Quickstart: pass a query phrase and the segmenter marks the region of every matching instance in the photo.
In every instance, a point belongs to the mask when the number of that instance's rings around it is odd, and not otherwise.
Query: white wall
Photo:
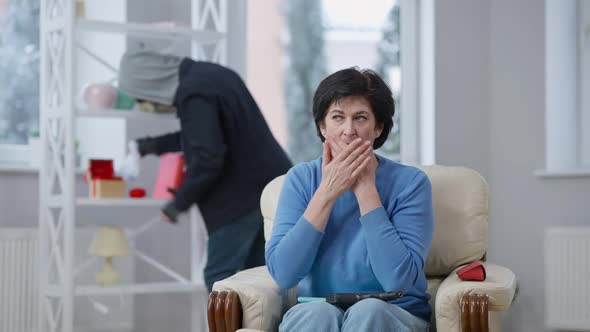
[[[250,1],[247,5],[247,84],[277,141],[286,149],[288,140],[286,109],[283,85],[283,66],[282,61],[283,47],[281,43],[281,31],[283,23],[279,5],[280,0],[270,0],[268,1]]]
[[[543,229],[548,226],[559,225],[589,225],[590,209],[587,203],[590,192],[590,178],[543,180],[532,176],[532,171],[544,167],[544,55],[544,6],[542,1],[532,0],[516,2],[503,0],[491,2],[490,69],[490,124],[492,196],[492,223],[499,225],[491,229],[491,257],[503,262],[512,267],[521,280],[521,294],[508,322],[517,330],[542,331],[544,302],[543,255]]]
[[[435,42],[435,157],[437,163],[445,165],[461,165],[476,169],[484,175],[488,175],[489,153],[489,136],[487,90],[488,92],[488,77],[487,73],[489,34],[488,30],[489,14],[487,1],[435,0]]]
[[[548,331],[544,326],[543,232],[545,227],[557,225],[588,225],[590,220],[590,208],[587,203],[590,192],[590,178],[558,179],[541,179],[534,176],[533,172],[544,167],[544,2],[536,0],[511,1],[507,0],[479,1],[437,0],[436,5],[436,156],[438,164],[467,165],[480,171],[488,180],[491,192],[489,234],[489,260],[505,265],[515,272],[519,281],[519,293],[513,306],[506,316],[504,331]]]

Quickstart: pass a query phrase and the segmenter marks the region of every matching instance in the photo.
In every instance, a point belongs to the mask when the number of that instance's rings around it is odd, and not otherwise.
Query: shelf
[[[540,178],[551,179],[555,179],[562,178],[560,179],[570,178],[590,177],[590,168],[571,168],[573,169],[553,170],[548,170],[546,169],[534,171],[534,175]]]
[[[79,206],[98,206],[121,207],[161,207],[168,201],[164,199],[142,198],[135,199],[131,198],[97,198],[81,197],[76,199],[76,201]]]
[[[191,284],[183,284],[175,282],[162,282],[158,283],[132,284],[125,284],[106,286],[95,285],[79,286],[76,287],[75,292],[76,296],[91,295],[110,295],[133,294],[160,293],[189,292],[205,289],[205,285]]]
[[[125,284],[121,284],[105,286],[95,285],[79,285],[75,287],[75,295],[78,296],[101,295],[118,295],[141,294],[167,293],[186,292],[192,292],[206,289],[205,284],[196,284],[172,282],[159,282],[157,283]],[[59,296],[60,292],[58,286],[49,286],[47,289],[48,296]]]
[[[39,167],[40,166],[33,165],[29,163],[20,163],[2,162],[4,163],[0,163],[0,172],[21,173],[26,174],[31,173],[29,174],[34,174],[38,173]]]
[[[114,118],[112,117],[129,118],[133,118],[138,117],[159,119],[166,118],[175,118],[176,114],[175,112],[171,113],[156,113],[144,112],[137,110],[127,110],[105,109],[80,109],[76,112],[78,116],[87,117],[107,117]]]
[[[172,26],[167,26],[155,24],[137,23],[122,23],[94,20],[78,19],[76,24],[77,29],[81,31],[88,31],[114,33],[124,33],[129,35],[154,39],[164,39],[168,40],[172,38],[190,38],[199,43],[205,44],[218,42],[224,38],[225,34],[219,32],[208,30],[203,30],[199,31],[184,27]]]

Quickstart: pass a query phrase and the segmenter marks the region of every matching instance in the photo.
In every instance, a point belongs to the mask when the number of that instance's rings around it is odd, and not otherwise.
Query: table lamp
[[[129,247],[127,239],[122,228],[114,226],[100,226],[92,243],[89,249],[89,253],[94,256],[105,257],[105,262],[103,268],[96,276],[96,282],[101,285],[109,285],[119,283],[121,278],[119,274],[112,265],[112,259],[116,256],[125,256],[129,254]]]

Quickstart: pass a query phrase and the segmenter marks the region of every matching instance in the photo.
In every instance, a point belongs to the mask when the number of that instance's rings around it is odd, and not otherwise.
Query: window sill
[[[21,163],[5,162],[1,162],[0,165],[0,173],[18,173],[29,174],[38,173],[38,166],[35,166],[28,163]]]
[[[4,162],[0,162],[0,174],[5,173],[31,174],[37,174],[40,168],[37,166],[26,163],[18,163]],[[85,170],[81,169],[76,169],[76,175],[84,175]]]
[[[590,168],[577,168],[579,169],[559,170],[548,170],[544,169],[535,171],[534,174],[537,177],[544,179],[570,178],[590,177]]]

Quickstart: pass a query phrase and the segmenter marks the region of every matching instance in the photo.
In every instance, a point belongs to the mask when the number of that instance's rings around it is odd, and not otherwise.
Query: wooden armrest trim
[[[234,332],[242,327],[242,308],[238,293],[231,291],[230,292],[224,291],[218,292],[213,290],[209,296],[208,307],[208,314],[207,312],[209,331],[212,332]]]
[[[461,320],[462,332],[489,332],[489,323],[488,319],[489,309],[488,296],[484,294],[465,294],[461,301]]]
[[[216,306],[218,291],[214,291],[209,294],[209,296],[207,308],[207,317],[209,330],[210,332],[214,332],[216,331],[215,320],[215,306]]]

